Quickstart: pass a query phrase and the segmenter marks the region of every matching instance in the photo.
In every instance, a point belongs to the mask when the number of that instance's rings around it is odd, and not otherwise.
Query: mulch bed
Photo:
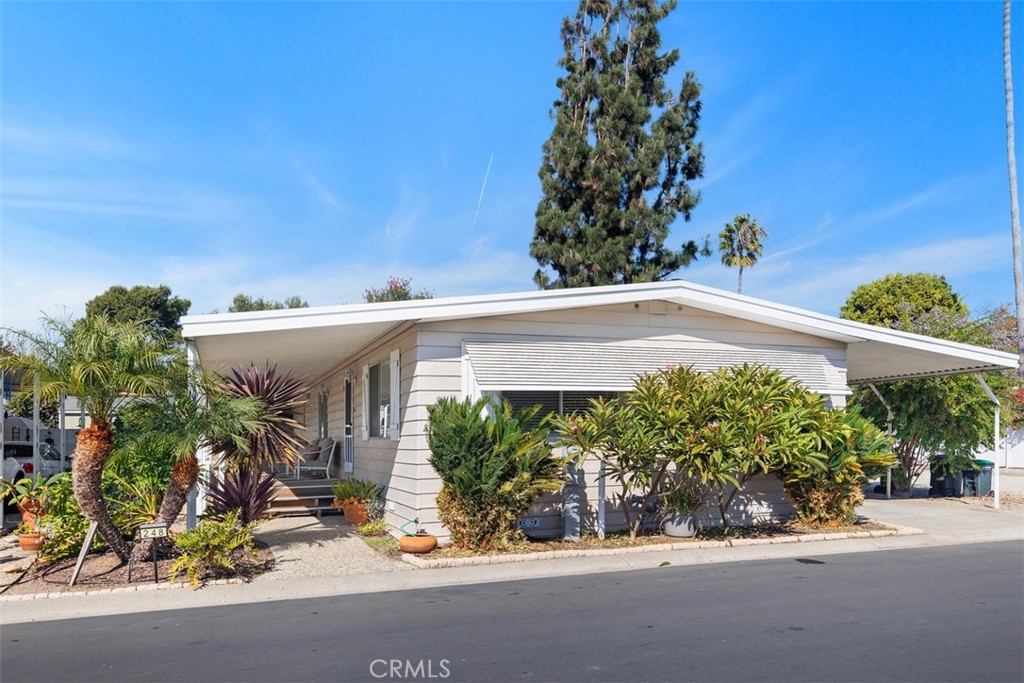
[[[560,539],[544,540],[531,539],[501,552],[459,550],[450,546],[438,548],[423,557],[436,558],[449,558],[470,557],[500,554],[525,554],[565,550],[613,549],[662,544],[738,539],[758,539],[806,534],[839,533],[886,530],[892,528],[869,519],[852,525],[820,527],[793,522],[731,528],[727,531],[718,526],[700,530],[695,538],[674,538],[655,531],[643,531],[632,541],[626,532],[609,532],[603,540],[594,535],[586,534],[576,541],[565,541]]]
[[[128,565],[121,563],[114,553],[102,552],[88,555],[74,587],[68,585],[78,558],[70,558],[43,565],[37,561],[30,566],[22,578],[2,592],[6,595],[44,593],[71,593],[140,586],[154,584],[154,569],[151,559],[134,565],[132,572],[132,582],[128,582]],[[254,553],[246,553],[236,561],[237,569],[235,573],[206,577],[210,579],[235,577],[248,580],[269,570],[274,564],[274,554],[267,548],[258,547]],[[166,557],[158,559],[159,584],[169,583],[170,568],[175,558]],[[187,578],[181,574],[175,583],[187,586]]]

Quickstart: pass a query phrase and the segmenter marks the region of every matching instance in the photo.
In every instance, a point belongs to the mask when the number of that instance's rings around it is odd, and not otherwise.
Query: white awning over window
[[[847,395],[851,393],[845,381],[845,368],[821,352],[807,351],[759,350],[728,348],[708,348],[618,345],[578,342],[466,340],[465,347],[477,384],[481,390],[627,391],[632,389],[636,376],[672,365],[689,365],[700,371],[709,371],[723,367],[745,363],[767,365],[798,381],[811,391],[825,395]]]

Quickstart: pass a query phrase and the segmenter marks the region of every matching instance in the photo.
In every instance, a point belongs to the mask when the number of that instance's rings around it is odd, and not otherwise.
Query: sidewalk
[[[0,602],[0,624],[87,617],[125,613],[264,602],[291,599],[426,588],[456,585],[653,568],[667,562],[674,566],[795,557],[805,557],[906,548],[1006,541],[1024,541],[1024,514],[949,505],[927,500],[866,500],[859,513],[880,522],[922,529],[923,534],[885,537],[706,549],[678,550],[441,569],[365,573],[342,576],[295,576],[287,582],[264,577],[249,584],[213,585],[198,591],[183,589],[90,595],[70,595],[59,598]]]

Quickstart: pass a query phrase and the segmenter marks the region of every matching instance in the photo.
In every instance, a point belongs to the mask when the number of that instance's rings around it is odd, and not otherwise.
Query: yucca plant
[[[212,478],[207,495],[206,518],[223,522],[232,511],[238,511],[240,523],[244,524],[268,518],[277,479],[276,475],[254,469],[247,464],[242,464]]]
[[[542,493],[560,489],[563,483],[563,462],[552,455],[546,423],[532,430],[524,426],[539,412],[539,407],[522,410],[517,417],[507,402],[488,411],[489,398],[459,401],[446,396],[430,407],[427,431],[431,455],[429,460],[443,483],[437,498],[440,519],[448,528],[453,546],[470,549],[497,549],[510,546],[523,538],[516,521]]]
[[[241,442],[237,439],[221,439],[213,448],[230,464],[246,463],[255,468],[273,468],[281,464],[294,464],[300,456],[299,449],[303,445],[297,434],[303,426],[294,419],[294,414],[305,404],[308,387],[301,381],[287,374],[278,375],[276,365],[261,368],[251,364],[245,371],[233,370],[231,375],[223,380],[223,386],[227,393],[236,397],[257,399],[262,405],[264,414],[258,424],[245,433]]]

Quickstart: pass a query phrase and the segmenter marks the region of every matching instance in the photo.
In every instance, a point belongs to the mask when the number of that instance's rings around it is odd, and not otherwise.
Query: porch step
[[[278,516],[321,515],[325,512],[332,513],[337,511],[331,504],[333,500],[333,495],[329,489],[339,480],[333,479],[313,479],[293,480],[286,479],[278,481],[271,503],[271,513]]]

